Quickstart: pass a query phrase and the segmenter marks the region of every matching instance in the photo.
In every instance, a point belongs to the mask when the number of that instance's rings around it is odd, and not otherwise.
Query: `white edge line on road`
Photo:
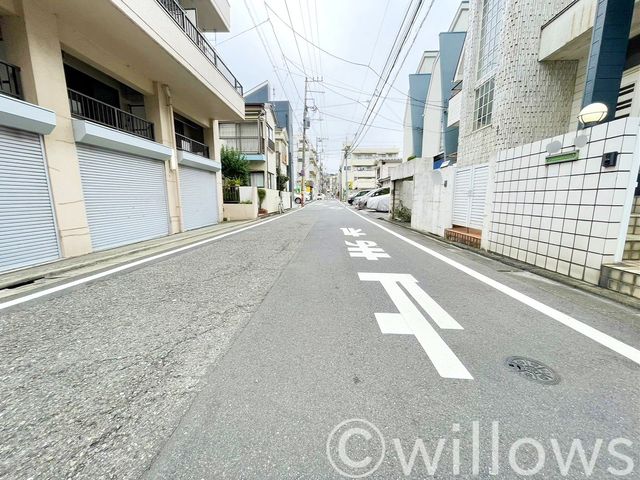
[[[580,321],[493,279],[412,240],[346,207],[346,210],[392,235],[468,275],[551,318],[598,343],[631,360],[640,365],[640,351]]]
[[[102,278],[148,263],[152,262],[177,253],[184,252],[229,236],[234,235],[283,218],[297,212],[302,210],[297,208],[295,211],[290,212],[244,227],[190,244],[155,255],[147,257],[85,277],[16,298],[0,304],[0,311],[24,303],[70,288]]]

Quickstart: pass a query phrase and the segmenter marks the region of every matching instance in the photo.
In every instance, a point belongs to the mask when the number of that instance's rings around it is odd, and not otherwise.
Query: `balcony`
[[[181,151],[186,152],[192,153],[205,158],[209,158],[209,147],[205,144],[189,138],[180,134],[176,133],[176,148]]]
[[[206,38],[188,17],[186,13],[180,5],[174,0],[156,0],[180,28],[194,44],[214,66],[230,84],[236,91],[239,95],[243,96],[243,87],[217,54]]]
[[[0,93],[18,99],[23,99],[20,75],[20,68],[14,65],[0,61]]]
[[[124,111],[120,109],[71,89],[68,89],[69,102],[72,116],[81,119],[93,122],[127,133],[153,141],[154,137],[153,123]]]

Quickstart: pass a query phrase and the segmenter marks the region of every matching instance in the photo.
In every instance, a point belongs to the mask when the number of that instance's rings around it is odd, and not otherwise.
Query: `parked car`
[[[322,193],[318,193],[316,196],[316,200],[323,200],[325,199],[325,195]]]
[[[359,198],[354,203],[358,209],[362,209],[367,207],[367,204],[370,199],[383,195],[386,195],[390,193],[390,187],[386,187],[384,188],[379,188],[371,191],[367,194]]]
[[[298,194],[295,198],[294,200],[296,204],[301,204],[302,202],[302,195],[300,194]],[[307,202],[311,201],[311,196],[309,192],[305,193],[305,202]]]
[[[375,210],[379,212],[388,212],[390,203],[390,194],[383,194],[385,195],[380,195],[369,198],[367,203],[366,208]]]
[[[352,205],[353,205],[355,200],[367,194],[371,190],[360,190],[362,191],[353,192],[348,196],[347,202]]]

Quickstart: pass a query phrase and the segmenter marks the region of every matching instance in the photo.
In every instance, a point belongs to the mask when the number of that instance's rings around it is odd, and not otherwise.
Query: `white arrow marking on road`
[[[460,271],[551,318],[563,325],[581,334],[640,365],[640,350],[635,348],[580,321],[531,297],[489,277],[438,252],[404,236],[360,214],[345,207],[345,209],[386,232]]]
[[[342,230],[344,235],[347,236],[358,237],[362,236],[366,236],[366,233],[362,232],[362,229],[350,228],[346,228],[344,227],[340,229]]]
[[[376,243],[372,241],[361,241],[351,242],[345,241],[345,244],[349,247],[348,252],[351,257],[360,257],[372,261],[376,261],[380,258],[391,258],[382,248],[378,247]]]
[[[376,318],[383,334],[413,334],[421,345],[439,374],[444,378],[467,379],[473,379],[470,373],[454,353],[418,309],[404,291],[400,288],[400,284],[405,287],[421,306],[434,320],[438,325],[443,324],[450,329],[463,329],[460,325],[452,318],[430,297],[417,286],[417,281],[412,275],[406,274],[371,273],[358,273],[360,280],[365,281],[377,281],[381,283],[400,313],[375,313]],[[417,296],[413,295],[418,291],[423,292]],[[443,312],[448,318],[442,317]]]

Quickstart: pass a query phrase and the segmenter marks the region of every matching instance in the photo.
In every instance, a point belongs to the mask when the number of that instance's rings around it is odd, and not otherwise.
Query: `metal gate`
[[[218,223],[218,201],[216,177],[214,173],[209,171],[185,166],[180,166],[180,190],[182,205],[182,210],[184,226],[186,230],[194,229]]]
[[[167,235],[169,234],[169,221],[164,162],[87,145],[77,144],[87,216],[94,250],[102,250]]]
[[[60,254],[57,232],[51,198],[41,135],[0,126],[0,272],[17,269],[58,259]]]
[[[455,178],[453,213],[452,225],[467,227],[481,230],[483,227],[489,176],[489,164],[483,164],[483,165],[461,168],[456,171]]]

